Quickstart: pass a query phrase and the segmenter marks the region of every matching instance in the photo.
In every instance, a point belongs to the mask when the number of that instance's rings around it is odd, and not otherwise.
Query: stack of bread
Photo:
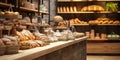
[[[86,6],[81,9],[81,11],[105,11],[105,10],[102,6],[96,5],[89,5],[91,6]]]
[[[120,24],[120,21],[118,20],[114,20],[107,18],[98,18],[95,20],[91,20],[87,23],[92,24]]]
[[[41,35],[37,34],[39,35],[35,34],[35,35],[30,32],[30,31],[24,29],[20,32],[17,31],[16,33],[18,36],[20,40],[19,45],[20,43],[20,49],[26,49],[33,48],[46,45],[47,44],[43,41],[41,41],[47,39],[45,38]],[[42,37],[41,38],[41,36],[42,36]],[[37,40],[36,41],[36,39],[37,39]]]
[[[70,19],[70,25],[81,24],[87,24],[87,22],[79,20],[80,19],[76,18],[74,19]],[[64,21],[58,23],[58,26],[67,26],[68,22],[69,24],[68,20],[64,20]]]
[[[5,50],[4,54],[9,54],[18,53],[19,47],[18,41],[18,37],[16,36],[10,36],[4,35],[6,36],[2,36],[4,37],[0,39],[1,44],[0,42],[1,47],[2,46],[5,46]]]
[[[64,26],[62,27],[67,26],[68,22],[68,20],[64,20],[64,21],[58,23],[58,26]]]
[[[47,44],[45,42],[38,40],[29,40],[25,41],[21,41],[20,44],[20,48],[22,49],[26,49],[33,48],[41,46],[45,46]]]
[[[87,22],[79,20],[78,18],[74,18],[76,19],[71,19],[70,21],[70,25],[79,24],[87,24]]]
[[[3,17],[7,18],[5,17],[10,18],[18,18],[19,14],[18,12],[8,11],[4,11],[6,12],[0,12],[0,17],[5,18]]]
[[[74,37],[78,38],[81,37],[85,36],[85,34],[83,33],[77,32],[73,32]]]
[[[75,6],[69,6],[71,7],[67,6],[61,6],[57,8],[57,11],[60,12],[77,12],[77,7]]]

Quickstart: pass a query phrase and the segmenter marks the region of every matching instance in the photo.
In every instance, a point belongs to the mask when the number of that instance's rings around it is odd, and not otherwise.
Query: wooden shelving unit
[[[47,14],[49,14],[49,12],[46,12],[40,11],[40,13]]]
[[[112,40],[106,39],[93,39],[95,40],[91,39],[87,39],[88,42],[120,42],[120,39],[116,40]]]
[[[120,26],[120,24],[94,24],[92,25],[104,26]],[[90,24],[73,24],[73,26],[88,26],[92,24]]]
[[[107,11],[102,11],[100,12],[58,12],[58,14],[79,14],[84,13],[82,14],[91,13],[120,13],[120,11],[115,12]]]
[[[0,2],[0,6],[3,7],[14,7],[14,5],[9,4]]]
[[[72,26],[89,26],[89,24],[72,24]]]
[[[58,2],[93,2],[93,1],[98,2],[109,1],[107,2],[112,1],[114,1],[112,0],[58,0]],[[113,0],[115,1],[119,1],[120,0]]]
[[[28,8],[22,7],[20,7],[21,10],[33,12],[38,12],[38,10]]]
[[[98,18],[105,18],[103,17],[109,18],[115,20],[119,20],[120,22],[119,14],[120,16],[120,11],[119,7],[117,12],[107,11],[106,10],[106,4],[107,2],[111,2],[120,3],[120,0],[57,0],[57,6],[56,10],[57,10],[56,12],[57,14],[62,16],[64,19],[68,20],[72,19],[77,18],[84,21],[89,21],[94,20]],[[88,39],[87,42],[87,53],[90,54],[88,53],[97,54],[120,54],[120,49],[119,44],[120,46],[120,40],[116,40],[104,39],[105,40],[97,39],[93,39],[95,40]],[[86,32],[92,30],[90,29],[94,29],[97,33],[103,33],[108,34],[112,32],[114,32],[118,34],[120,34],[119,30],[120,30],[119,28],[120,24],[73,24],[71,25],[75,26],[77,32]],[[89,11],[87,12],[88,11],[85,12],[81,11],[82,8],[86,6],[90,6],[91,5],[98,5],[104,8],[104,11]],[[75,6],[75,10],[74,8]]]

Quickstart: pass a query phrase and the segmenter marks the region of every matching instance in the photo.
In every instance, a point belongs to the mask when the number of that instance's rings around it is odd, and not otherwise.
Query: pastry
[[[76,11],[77,13],[77,9],[76,6],[73,7],[75,13]]]
[[[74,12],[73,8],[74,7],[70,6],[70,12]]]
[[[79,37],[83,37],[84,35],[84,33],[75,32],[73,33],[74,37],[78,38]]]
[[[41,46],[39,44],[32,40],[27,40],[29,41],[21,41],[20,44],[20,48],[23,49],[33,48]]]
[[[62,11],[63,13],[63,11],[62,7],[59,7],[61,13]]]
[[[70,12],[68,5],[66,8],[66,12]]]
[[[86,6],[82,8],[81,11],[87,11],[88,9]]]
[[[66,12],[66,7],[63,7],[63,12]]]
[[[39,40],[35,40],[35,42],[39,44],[41,46],[45,46],[47,44],[44,42]]]

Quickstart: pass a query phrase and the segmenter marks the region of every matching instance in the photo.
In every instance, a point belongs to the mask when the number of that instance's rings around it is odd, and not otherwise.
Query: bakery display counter
[[[64,41],[60,41],[52,43],[49,43],[51,44],[43,47],[39,47],[31,49],[23,50],[19,50],[19,53],[18,54],[8,55],[0,56],[0,60],[49,60],[47,59],[52,60],[71,60],[69,59],[75,60],[73,59],[78,60],[85,60],[86,58],[86,49],[85,51],[86,47],[86,39],[88,38],[84,37],[80,37],[82,38],[78,38],[74,40]]]

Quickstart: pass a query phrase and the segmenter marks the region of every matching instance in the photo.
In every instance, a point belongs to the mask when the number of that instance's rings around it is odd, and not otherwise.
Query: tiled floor
[[[120,56],[96,56],[88,55],[87,58],[87,60],[120,60]]]

